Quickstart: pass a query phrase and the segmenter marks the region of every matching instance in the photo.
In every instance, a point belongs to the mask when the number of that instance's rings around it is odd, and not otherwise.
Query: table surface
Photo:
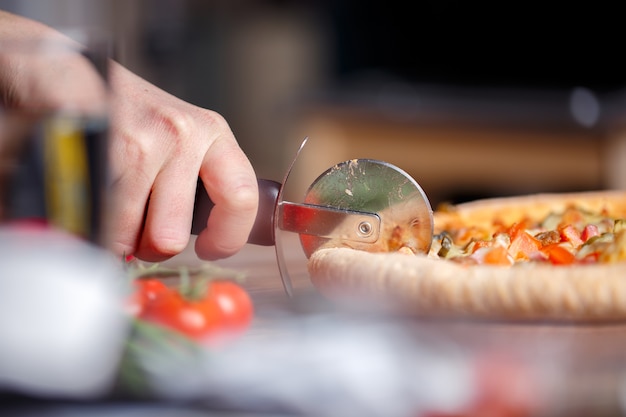
[[[323,412],[304,415],[341,415],[331,408],[318,408],[318,398],[350,407],[351,415],[367,416],[394,415],[385,408],[415,397],[420,404],[454,392],[455,379],[463,379],[465,368],[471,368],[473,377],[465,381],[465,392],[476,390],[510,408],[511,412],[497,411],[487,415],[525,417],[622,416],[626,414],[626,323],[596,325],[478,321],[470,318],[450,319],[430,319],[351,310],[326,300],[317,292],[308,279],[305,260],[296,235],[290,234],[281,239],[286,269],[290,274],[294,291],[290,298],[284,290],[274,247],[247,245],[236,255],[213,263],[218,266],[245,273],[243,285],[251,294],[255,308],[255,319],[240,343],[210,362],[209,373],[196,372],[198,363],[191,369],[169,368],[160,378],[167,386],[180,394],[180,388],[168,384],[170,380],[182,385],[187,378],[184,392],[197,390],[203,399],[208,394],[212,400],[200,411],[186,401],[131,403],[102,402],[92,403],[39,402],[32,399],[5,404],[0,392],[0,415],[25,416],[85,416],[104,417],[121,415],[148,416],[215,416],[292,415],[279,406],[287,400],[288,410],[312,407]],[[193,240],[184,252],[163,264],[192,267],[202,262],[193,253]],[[279,405],[278,410],[247,409],[242,398],[257,399],[259,394]],[[369,401],[377,401],[383,406],[383,414],[372,412]],[[519,406],[527,407],[530,401],[538,404],[533,413],[518,411]],[[483,415],[475,414],[434,414],[440,416]],[[388,396],[370,395],[382,391]],[[219,411],[225,404],[227,413]]]
[[[477,355],[488,355],[492,352],[513,354],[526,358],[546,358],[565,384],[561,384],[556,395],[562,398],[567,396],[567,401],[555,400],[551,407],[560,411],[550,415],[587,415],[591,411],[596,415],[622,415],[622,401],[626,400],[626,391],[622,387],[626,381],[626,323],[591,324],[523,323],[465,320],[422,319],[413,317],[384,317],[406,328],[408,334],[433,335],[455,347]],[[301,315],[314,314],[323,311],[341,315],[343,311],[340,306],[335,306],[318,294],[308,280],[305,262],[297,240],[288,240],[285,245],[285,260],[295,287],[295,297],[288,297],[283,287],[276,259],[275,248],[247,245],[237,254],[228,259],[217,261],[219,265],[245,272],[247,276],[244,284],[253,297],[258,313],[257,321],[251,329],[252,334],[261,335],[272,331],[272,317],[263,313],[280,307]],[[168,262],[186,264],[198,261],[190,249]]]

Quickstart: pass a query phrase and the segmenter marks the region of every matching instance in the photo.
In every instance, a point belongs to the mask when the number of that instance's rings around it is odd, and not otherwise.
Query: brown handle
[[[259,245],[268,246],[274,245],[274,213],[281,184],[271,180],[258,179],[259,197],[259,206],[254,225],[248,239],[248,243]],[[206,226],[208,217],[214,205],[207,193],[200,179],[197,186],[191,233],[197,236]]]

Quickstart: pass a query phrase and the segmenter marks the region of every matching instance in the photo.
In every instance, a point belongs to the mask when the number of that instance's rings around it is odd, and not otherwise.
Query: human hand
[[[120,254],[131,254],[148,261],[162,261],[182,251],[189,241],[196,185],[199,176],[215,205],[207,222],[207,228],[197,238],[195,248],[198,256],[204,259],[214,259],[232,255],[243,246],[254,223],[258,202],[257,182],[251,164],[238,145],[228,124],[219,114],[187,103],[165,92],[115,63],[111,63],[110,75],[111,85],[111,130],[109,156],[112,204],[107,216],[109,220],[107,224],[111,249]],[[101,103],[105,92],[96,73],[86,60],[78,54],[74,58],[50,61],[8,59],[0,65],[0,97],[5,105],[20,109],[47,111],[68,107],[68,101],[75,110],[89,110],[91,103]],[[45,25],[0,11],[0,40],[42,39],[73,43]]]
[[[165,259],[183,250],[188,244],[197,179],[199,175],[215,206],[208,220],[207,228],[198,237],[195,244],[196,253],[202,259],[214,259],[232,255],[244,245],[255,219],[258,202],[257,181],[251,164],[238,145],[228,124],[218,113],[189,104],[161,90],[117,64],[113,64],[111,79],[113,92],[112,109],[112,139],[110,157],[113,184],[114,208],[111,223],[114,250],[119,253],[131,253],[140,258],[152,261]]]

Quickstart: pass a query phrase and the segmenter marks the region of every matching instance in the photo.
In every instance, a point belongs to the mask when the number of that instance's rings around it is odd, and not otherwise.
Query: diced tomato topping
[[[575,249],[584,243],[583,239],[581,238],[581,234],[572,224],[559,227],[559,231],[561,235],[562,240],[566,241],[572,244]]]
[[[509,256],[507,249],[504,246],[496,245],[484,255],[483,261],[485,264],[496,265],[505,265],[509,266],[514,262]]]
[[[562,246],[558,244],[553,244],[542,247],[542,251],[548,255],[548,259],[555,265],[567,265],[572,264],[575,260],[574,254]]]
[[[515,260],[524,259],[531,259],[531,258],[535,252],[539,251],[542,245],[540,241],[525,231],[517,232],[517,237],[513,238],[508,250]]]
[[[529,223],[527,219],[525,219],[510,226],[507,232],[511,238],[511,240],[514,240],[520,233],[525,232],[525,231],[528,227],[528,223]]]
[[[598,227],[594,224],[590,224],[586,225],[582,232],[580,237],[583,242],[586,242],[591,238],[595,236],[599,236],[600,234]]]
[[[493,242],[489,240],[476,240],[472,242],[472,253],[474,253],[479,249],[489,247],[493,244]]]

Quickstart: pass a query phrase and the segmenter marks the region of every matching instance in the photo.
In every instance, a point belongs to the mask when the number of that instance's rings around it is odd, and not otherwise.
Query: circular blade
[[[381,220],[380,237],[372,243],[336,238],[331,239],[301,234],[300,239],[307,258],[319,247],[346,247],[373,252],[386,252],[395,251],[406,246],[416,253],[426,253],[430,248],[433,231],[433,218],[431,206],[423,190],[415,180],[400,168],[385,162],[369,159],[355,159],[340,163],[330,168],[318,177],[310,187],[305,197],[305,203],[355,211],[377,214]],[[359,226],[367,229],[367,224]],[[342,235],[341,231],[335,235]]]

